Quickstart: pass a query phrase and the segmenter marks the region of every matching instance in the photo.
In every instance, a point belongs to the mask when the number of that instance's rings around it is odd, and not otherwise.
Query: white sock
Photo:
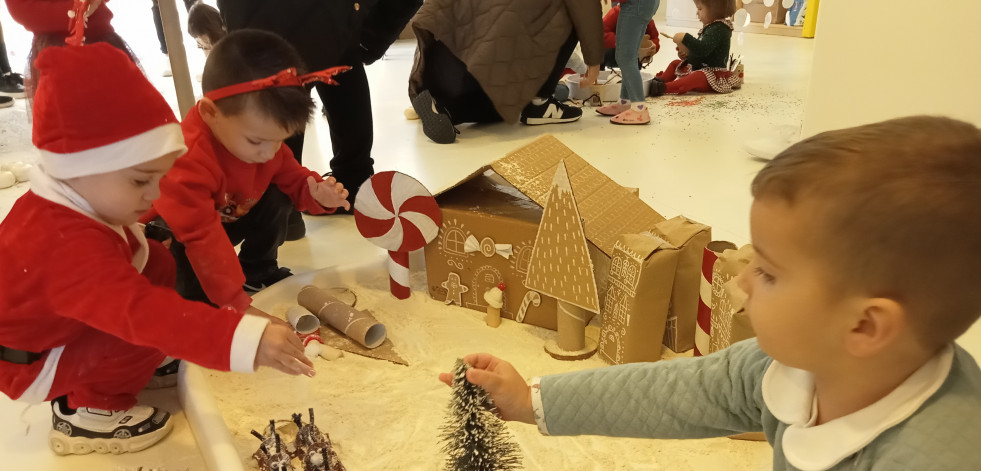
[[[536,97],[531,100],[532,104],[538,106],[543,104],[547,102],[549,100],[545,98]]]
[[[646,102],[631,102],[631,108],[636,110],[638,111],[642,111],[647,108],[646,107]]]

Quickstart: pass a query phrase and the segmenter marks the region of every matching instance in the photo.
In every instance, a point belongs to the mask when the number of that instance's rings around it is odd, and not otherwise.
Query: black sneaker
[[[18,74],[11,73],[0,75],[0,95],[16,98],[22,98],[25,96],[22,77]]]
[[[294,209],[290,213],[287,224],[286,241],[294,241],[302,239],[305,237],[305,224],[300,212]]]
[[[424,133],[428,138],[437,143],[444,144],[453,143],[459,131],[453,126],[450,116],[442,107],[438,106],[428,90],[424,90],[415,97],[412,101],[412,106],[422,123]]]
[[[12,107],[14,104],[14,98],[7,96],[0,95],[0,109],[5,108]]]
[[[67,398],[63,396],[52,401],[52,422],[53,428],[49,433],[49,446],[57,455],[86,454],[93,452],[118,454],[142,450],[158,442],[168,434],[173,426],[169,413],[154,407],[138,404],[129,410],[121,411],[110,411],[91,408],[67,409]]]
[[[180,360],[167,357],[170,361],[156,369],[153,375],[148,383],[145,387],[145,389],[161,389],[176,386],[178,373],[180,365]]]
[[[284,267],[280,267],[262,273],[257,275],[246,273],[246,281],[242,288],[248,293],[253,294],[284,279],[293,275],[289,269]]]
[[[649,96],[656,97],[663,96],[666,92],[666,83],[658,79],[656,79],[651,81],[649,92]]]
[[[578,120],[582,116],[582,112],[581,108],[564,104],[560,102],[553,97],[549,97],[548,100],[540,105],[529,103],[523,110],[521,114],[520,121],[525,124],[530,125],[537,125],[561,123],[566,123]]]

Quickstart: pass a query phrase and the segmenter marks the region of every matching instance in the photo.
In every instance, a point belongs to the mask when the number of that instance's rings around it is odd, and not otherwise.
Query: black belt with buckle
[[[43,353],[38,353],[15,349],[0,345],[0,360],[10,363],[25,365],[29,365],[39,360],[43,357]]]

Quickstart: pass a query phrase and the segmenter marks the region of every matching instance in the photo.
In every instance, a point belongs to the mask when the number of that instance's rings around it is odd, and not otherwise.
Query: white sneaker
[[[161,54],[160,63],[161,76],[165,77],[171,77],[172,73],[170,59],[168,54]]]
[[[118,454],[143,450],[158,442],[168,434],[173,426],[169,413],[153,407],[139,404],[128,410],[122,411],[109,411],[91,408],[80,408],[70,414],[64,413],[59,400],[54,400],[52,404],[53,419],[53,428],[49,435],[49,446],[57,455],[86,454],[93,452]]]

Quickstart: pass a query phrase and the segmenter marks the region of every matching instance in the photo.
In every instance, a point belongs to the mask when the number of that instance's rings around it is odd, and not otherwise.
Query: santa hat
[[[168,104],[125,53],[104,42],[90,45],[45,48],[37,57],[36,64],[40,77],[33,105],[33,143],[40,151],[40,167],[53,178],[64,179],[110,172],[138,165],[177,151],[186,150],[179,122]]]

